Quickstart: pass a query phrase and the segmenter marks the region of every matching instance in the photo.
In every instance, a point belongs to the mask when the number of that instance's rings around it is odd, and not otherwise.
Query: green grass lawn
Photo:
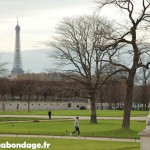
[[[121,127],[122,120],[99,120],[97,124],[90,124],[88,120],[81,120],[80,123],[81,136],[86,136],[105,137],[111,137],[130,138],[139,138],[139,137],[138,133],[142,131],[145,127],[145,122],[131,121],[131,130],[123,129]],[[54,135],[60,135],[62,136],[69,135],[70,132],[74,130],[73,123],[74,125],[74,121],[61,121],[51,120],[53,121],[41,122],[16,122],[12,123],[10,122],[0,123],[0,133],[4,133],[23,134],[35,134]]]
[[[21,118],[6,117],[4,118],[0,117],[0,133],[24,134],[37,134],[50,135],[69,136],[69,133],[74,130],[74,120],[51,120],[36,122],[30,120],[43,120],[43,118]],[[7,141],[14,143],[20,143],[26,141],[30,143],[42,143],[46,141],[51,144],[50,149],[55,150],[94,150],[98,149],[103,150],[140,150],[140,143],[113,142],[103,141],[97,141],[65,139],[43,139],[39,138],[37,139],[31,138],[33,139],[27,138],[4,138],[0,137],[0,144]],[[89,120],[80,120],[80,126],[81,136],[105,137],[132,138],[139,138],[139,134],[145,127],[145,122],[139,121],[131,121],[130,130],[124,129],[121,128],[122,120],[98,120],[98,123],[93,125],[89,123]],[[52,110],[52,116],[90,116],[90,110]],[[123,115],[123,111],[115,110],[98,110],[96,115],[102,117],[107,116],[116,117],[120,117]],[[12,111],[10,112],[0,112],[1,116],[3,114],[36,115],[47,115],[47,111],[30,111],[32,112],[20,111],[16,112]],[[147,116],[149,112],[147,111],[132,111],[130,116]],[[26,121],[28,122],[4,122],[7,121],[15,121]],[[73,135],[77,137],[77,134]],[[18,150],[17,148],[13,150]]]
[[[50,150],[139,150],[140,148],[140,143],[136,143],[118,142],[98,141],[84,140],[62,139],[45,139],[37,138],[39,139],[31,138],[7,138],[1,137],[0,139],[0,143],[5,143],[7,140],[10,143],[23,143],[25,140],[28,143],[38,143],[42,144],[46,141],[47,143],[51,144],[50,146]],[[18,149],[12,149],[15,150],[20,150]],[[3,149],[3,150],[7,150],[6,149]],[[10,150],[11,149],[7,149],[8,150]],[[30,148],[29,150],[31,150]],[[46,150],[45,148],[44,150]]]
[[[52,110],[52,116],[90,116],[91,112],[90,110]],[[122,117],[123,115],[123,110],[97,110],[97,116],[102,117]],[[1,110],[0,115],[5,114],[9,114],[14,115],[12,114],[28,115],[47,115],[48,111],[44,110],[45,111],[29,111],[31,112],[23,111],[10,111],[2,112]],[[147,116],[149,113],[149,111],[131,111],[131,116]]]

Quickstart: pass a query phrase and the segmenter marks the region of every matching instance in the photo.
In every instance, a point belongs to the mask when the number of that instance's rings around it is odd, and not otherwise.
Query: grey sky
[[[14,50],[15,32],[15,28],[17,20],[17,16],[19,19],[19,24],[21,28],[21,49],[24,50],[29,50],[45,48],[45,47],[44,43],[50,40],[53,35],[55,27],[59,20],[64,17],[71,16],[76,16],[85,14],[92,13],[92,9],[94,6],[93,0],[0,0],[0,42],[1,40],[0,48],[0,52],[6,51],[10,51],[13,52]]]
[[[94,0],[0,0],[0,53],[3,53],[2,58],[10,63],[8,67],[10,71],[11,69],[13,58],[13,54],[15,47],[15,27],[17,23],[17,16],[18,18],[21,29],[20,33],[21,35],[21,49],[23,53],[22,58],[23,56],[23,64],[25,71],[29,70],[32,72],[42,72],[43,68],[47,68],[49,66],[49,60],[47,57],[47,53],[48,47],[46,47],[45,43],[51,40],[54,34],[57,23],[64,17],[72,17],[76,16],[92,14],[96,7]],[[100,13],[106,17],[112,17],[112,19],[118,18],[122,18],[120,14],[112,7],[110,7],[102,10]],[[35,50],[41,50],[36,52],[34,53]],[[27,49],[29,51],[26,53]]]
[[[21,34],[21,45],[23,65],[25,72],[29,71],[34,72],[43,72],[47,68],[52,67],[52,63],[53,61],[48,58],[48,49],[45,45],[46,42],[50,41],[55,31],[55,27],[58,22],[64,17],[71,17],[80,15],[91,14],[93,9],[95,6],[92,0],[0,0],[0,51],[1,61],[5,61],[9,63],[7,66],[9,72],[11,71],[13,59],[13,54],[15,47],[15,28],[17,21],[17,17],[18,17],[20,28],[21,26],[20,36]]]

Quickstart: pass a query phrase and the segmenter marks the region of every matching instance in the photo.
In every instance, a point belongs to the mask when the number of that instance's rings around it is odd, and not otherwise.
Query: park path
[[[40,115],[0,115],[0,117],[16,117],[21,118],[19,117],[26,118],[37,118],[48,119],[48,116]],[[75,116],[52,116],[52,119],[75,119]],[[121,120],[124,118],[122,117],[97,117],[97,119],[101,119],[112,120]],[[129,119],[133,120],[142,121],[146,121],[147,116],[142,116],[140,117],[132,117]],[[80,120],[90,120],[90,116],[79,116]]]
[[[80,137],[70,136],[72,137],[68,136],[57,136],[41,135],[29,135],[13,134],[0,134],[0,137],[12,137],[21,138],[19,137],[26,138],[41,138],[52,139],[50,138],[55,139],[69,139],[84,140],[88,140],[103,141],[107,141],[122,142],[135,142],[139,143],[140,141],[140,139],[134,139],[118,138],[112,138],[96,137]]]

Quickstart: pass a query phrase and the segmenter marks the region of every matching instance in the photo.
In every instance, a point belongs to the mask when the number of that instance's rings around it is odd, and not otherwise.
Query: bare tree
[[[140,68],[140,69],[137,74],[137,77],[136,75],[138,82],[143,86],[140,86],[141,97],[142,99],[144,110],[148,110],[149,108],[148,109],[149,99],[149,95],[148,97],[149,90],[148,92],[149,88],[148,90],[149,87],[148,86],[150,83],[150,70],[145,68]]]
[[[34,96],[35,92],[35,87],[34,89],[35,84],[34,86],[35,80],[28,79],[23,81],[25,82],[23,83],[24,85],[25,91],[24,89],[25,93],[23,94],[28,95],[27,101],[28,103],[28,111],[29,113],[31,109],[30,108],[30,102],[33,94]]]
[[[5,108],[7,101],[7,96],[9,92],[9,86],[8,88],[9,82],[10,81],[6,78],[0,78],[0,84],[1,82],[0,87],[0,93],[2,104],[2,109],[5,113],[6,107]]]
[[[137,74],[138,81],[140,84],[145,86],[150,84],[150,70],[145,68],[141,68]]]
[[[148,68],[150,62],[143,63],[142,59],[142,55],[149,56],[147,49],[149,44],[145,43],[149,40],[147,39],[150,20],[150,1],[148,0],[135,1],[133,0],[96,0],[97,3],[99,7],[99,9],[101,9],[105,6],[107,6],[114,5],[116,9],[117,9],[122,12],[123,17],[121,18],[124,19],[124,24],[120,23],[120,26],[114,34],[109,36],[111,40],[110,44],[108,45],[109,49],[108,54],[109,52],[109,59],[110,63],[118,67],[123,69],[124,71],[128,72],[128,75],[126,79],[127,86],[126,93],[126,99],[124,109],[124,113],[122,127],[125,128],[130,128],[130,115],[133,95],[134,79],[137,69],[138,68],[143,67]],[[116,54],[116,52],[123,50],[124,54],[124,60],[126,59],[130,60],[130,62],[127,66],[123,63],[119,62],[115,62],[113,58]],[[127,47],[125,48],[119,49],[123,46]],[[125,55],[125,52],[127,52],[126,55]],[[125,56],[130,55],[129,57]]]
[[[5,77],[8,72],[7,71],[9,70],[6,69],[6,65],[9,63],[5,62],[0,62],[0,77]]]
[[[96,123],[97,121],[96,114],[95,97],[97,90],[97,89],[102,88],[101,87],[106,76],[106,73],[104,73],[106,64],[101,61],[104,58],[105,54],[105,45],[107,41],[104,37],[110,30],[111,24],[104,19],[99,17],[93,16],[82,16],[84,17],[71,18],[67,18],[62,20],[56,29],[57,33],[57,35],[54,40],[55,41],[51,42],[51,46],[55,49],[55,53],[53,53],[53,56],[49,56],[56,58],[60,61],[60,65],[64,66],[65,64],[65,71],[70,79],[75,81],[81,83],[83,86],[88,92],[87,96],[88,96],[91,101],[91,123]],[[101,47],[101,51],[94,46],[98,43]],[[99,34],[96,33],[98,32]]]

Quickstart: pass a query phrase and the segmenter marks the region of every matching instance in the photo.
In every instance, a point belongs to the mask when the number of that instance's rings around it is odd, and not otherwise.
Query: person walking
[[[19,104],[17,104],[17,112],[19,109]]]
[[[51,119],[51,111],[49,111],[48,114],[50,121]]]
[[[76,117],[74,124],[75,131],[74,129],[74,131],[70,133],[70,137],[71,136],[75,133],[78,132],[78,137],[80,137],[80,133],[79,124],[79,117]]]

